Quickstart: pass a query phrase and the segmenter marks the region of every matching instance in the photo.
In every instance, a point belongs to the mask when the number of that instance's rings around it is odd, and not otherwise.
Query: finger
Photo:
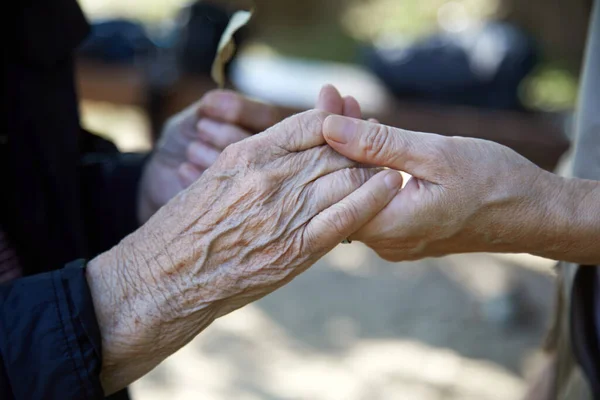
[[[187,161],[193,164],[201,169],[205,169],[210,167],[218,158],[220,154],[219,151],[204,143],[197,141],[191,143],[188,147],[187,152]]]
[[[323,135],[323,123],[326,117],[330,115],[328,112],[317,110],[310,110],[290,117],[259,135],[256,135],[243,142],[249,147],[254,145],[261,149],[275,145],[285,152],[298,152],[307,150],[315,147],[324,145],[326,143]]]
[[[319,212],[340,201],[365,183],[382,170],[375,168],[368,169],[366,168],[345,168],[321,177],[312,183],[310,187],[311,198],[316,199],[311,205]]]
[[[254,133],[263,131],[272,126],[281,120],[275,107],[253,100],[246,98],[235,92],[227,90],[216,90],[210,92],[204,96],[200,102],[198,109],[198,115],[241,126],[248,129]]]
[[[439,135],[424,133],[413,132],[387,126],[339,116],[329,116],[324,123],[323,134],[329,145],[341,154],[349,158],[362,163],[382,166],[404,171],[420,178],[426,179],[430,168],[438,155],[438,151],[446,144],[447,138]]]
[[[198,179],[199,179],[202,174],[202,170],[198,169],[195,165],[187,162],[182,164],[178,169],[178,176],[184,188],[188,187],[192,184]]]
[[[315,109],[326,111],[333,114],[337,114],[342,115],[344,108],[344,100],[337,89],[332,85],[326,85],[322,87],[322,88],[318,97]]]
[[[340,201],[332,205],[320,213],[310,221],[306,228],[306,245],[313,251],[322,251],[332,248],[359,229],[373,218],[384,208],[400,189],[402,182],[402,178],[398,172],[387,170],[379,173],[363,185]]]
[[[323,145],[295,154],[299,159],[292,167],[299,177],[303,175],[305,182],[312,182],[327,175],[343,170],[351,168],[363,168],[354,161],[349,159],[338,153],[328,145]]]
[[[369,122],[377,124],[380,124],[379,120],[378,120],[374,118],[369,118],[368,121]]]
[[[343,109],[343,115],[347,117],[355,118],[360,119],[362,118],[362,113],[360,105],[354,97],[350,96],[346,96],[343,100],[344,104]]]
[[[411,199],[406,199],[406,192],[400,190],[392,200],[388,203],[386,207],[382,210],[371,220],[350,236],[352,240],[371,242],[388,237],[396,237],[399,235],[395,231],[400,226],[409,231],[409,226],[403,226],[402,223],[406,221],[403,217],[407,217],[407,213],[411,211],[407,204]]]
[[[202,140],[211,145],[217,149],[223,149],[231,144],[232,144],[250,137],[250,133],[247,131],[237,126],[227,123],[220,122],[207,118],[201,118],[197,125],[197,128],[199,136]]]

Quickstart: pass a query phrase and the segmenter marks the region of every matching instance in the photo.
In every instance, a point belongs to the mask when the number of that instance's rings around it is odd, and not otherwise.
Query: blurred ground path
[[[549,261],[527,256],[495,256],[484,254],[464,255],[411,263],[393,264],[382,261],[360,243],[339,247],[306,273],[278,292],[215,323],[185,348],[133,386],[134,400],[172,399],[245,400],[263,399],[360,400],[408,399],[421,400],[455,399],[500,400],[517,399],[524,389],[524,378],[536,364],[535,351],[542,339],[553,298],[553,278]]]

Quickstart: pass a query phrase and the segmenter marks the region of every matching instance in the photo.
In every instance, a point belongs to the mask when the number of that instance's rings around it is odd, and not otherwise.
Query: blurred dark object
[[[183,81],[192,76],[200,78],[202,90],[194,95],[199,99],[206,90],[211,88],[210,73],[220,39],[228,24],[231,17],[236,10],[207,1],[198,1],[182,10],[176,24],[159,35],[149,37],[143,26],[135,22],[121,19],[93,22],[91,34],[79,51],[79,59],[88,64],[96,64],[100,68],[90,67],[91,70],[101,70],[108,71],[107,66],[132,66],[134,70],[115,69],[113,79],[117,81],[122,78],[129,79],[126,86],[136,88],[132,91],[120,89],[121,95],[126,99],[125,103],[140,104],[148,111],[153,139],[157,140],[167,116],[165,112]],[[106,98],[108,89],[102,76],[88,77],[94,79],[87,82],[98,98]],[[238,45],[244,40],[245,30],[241,29],[234,37]]]
[[[461,105],[492,109],[515,110],[522,110],[523,107],[519,99],[519,84],[534,68],[538,59],[536,45],[532,38],[513,26],[501,23],[492,23],[482,28],[458,33],[440,33],[407,47],[386,50],[380,49],[367,49],[367,64],[397,97],[403,99],[419,100],[426,103]]]
[[[384,109],[371,113],[367,117],[373,117],[387,125],[396,126],[415,131],[434,132],[446,135],[472,137],[495,141],[510,147],[543,168],[552,171],[569,146],[569,142],[560,123],[560,116],[552,114],[541,114],[494,110],[485,110],[456,106],[432,106],[392,100]],[[93,100],[142,107],[149,115],[152,111],[148,109],[147,87],[140,70],[133,67],[100,65],[80,62],[78,66],[78,91],[83,99]],[[159,112],[155,112],[158,121],[164,122],[167,118],[201,98],[204,93],[216,87],[209,77],[187,75],[179,78],[167,91]],[[280,107],[281,115],[289,115],[305,110]]]
[[[80,56],[85,59],[100,62],[114,64],[133,64],[138,56],[142,55],[146,55],[153,51],[154,45],[147,35],[144,28],[141,24],[132,21],[121,19],[115,19],[95,22],[91,24],[91,33],[79,49]]]
[[[148,35],[143,25],[130,20],[116,19],[99,21],[91,23],[91,33],[79,50],[79,54],[82,59],[110,64],[132,64],[137,60],[150,64],[160,64],[159,70],[164,71],[168,70],[186,74],[201,75],[209,75],[216,53],[220,39],[234,11],[215,3],[200,0],[183,9],[180,14],[178,24],[160,37],[153,37]],[[237,45],[243,41],[246,32],[243,28],[234,35]],[[154,65],[146,66],[150,70],[155,70]],[[155,75],[164,78],[163,72]]]
[[[220,5],[205,1],[198,1],[183,10],[181,15],[183,22],[178,45],[179,55],[179,62],[183,72],[194,75],[210,75],[213,62],[215,58],[220,39],[227,26],[229,21],[235,10],[230,10]],[[245,37],[246,30],[242,29],[233,36],[239,48]]]
[[[550,62],[557,63],[569,69],[571,73],[579,74],[584,51],[591,9],[594,0],[555,0],[551,1],[543,0],[502,0],[502,19],[520,27],[535,37],[540,47],[545,60]]]

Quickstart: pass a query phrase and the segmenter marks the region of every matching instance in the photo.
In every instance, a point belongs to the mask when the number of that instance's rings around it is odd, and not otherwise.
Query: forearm
[[[122,244],[99,256],[88,264],[87,277],[95,308],[102,339],[102,364],[101,381],[106,394],[111,394],[125,387],[146,374],[165,359],[187,343],[213,321],[216,314],[215,302],[202,302],[194,297],[190,290],[184,290],[176,277],[168,273],[168,269],[149,264],[141,257],[137,258]]]
[[[507,252],[523,252],[557,260],[573,262],[585,265],[600,265],[600,182],[580,179],[566,178],[544,171],[531,186],[526,198],[514,204],[515,211],[508,214],[509,218],[496,222],[501,226],[510,228],[502,230],[512,236],[512,240],[503,241],[510,244],[499,250]],[[498,250],[492,247],[492,251]]]
[[[545,234],[540,235],[541,240],[536,240],[538,248],[530,251],[534,254],[553,259],[573,262],[585,265],[600,265],[600,182],[596,181],[570,178],[564,178],[554,175],[551,180],[556,182],[556,197],[551,197],[554,191],[550,192],[548,197],[541,200],[547,203],[548,215],[542,228]]]
[[[108,394],[123,388],[143,376],[194,338],[217,318],[237,309],[263,296],[281,285],[288,271],[281,267],[279,273],[263,273],[259,259],[262,249],[260,241],[240,247],[238,241],[252,243],[252,232],[240,232],[246,221],[230,215],[225,224],[214,218],[222,213],[208,213],[202,208],[198,212],[203,220],[192,231],[188,230],[183,216],[191,207],[180,202],[197,204],[197,196],[179,196],[177,205],[172,209],[162,208],[148,223],[126,238],[117,246],[88,263],[87,277],[102,337],[102,385]],[[242,253],[254,260],[252,268],[243,268],[238,256]],[[220,190],[214,187],[213,194]]]

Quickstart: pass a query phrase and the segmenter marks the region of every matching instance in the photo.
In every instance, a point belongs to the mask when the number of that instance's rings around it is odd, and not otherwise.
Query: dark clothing
[[[138,183],[144,156],[119,154],[113,145],[80,129],[74,79],[73,52],[88,32],[88,25],[75,0],[25,0],[13,4],[10,14],[4,17],[12,36],[3,44],[4,60],[4,101],[0,139],[0,230],[6,234],[18,256],[24,277],[0,286],[0,399],[91,399],[104,398],[98,377],[101,366],[101,340],[91,299],[85,276],[85,261],[79,261],[60,269],[73,260],[90,258],[112,246],[136,227],[135,208]]]

